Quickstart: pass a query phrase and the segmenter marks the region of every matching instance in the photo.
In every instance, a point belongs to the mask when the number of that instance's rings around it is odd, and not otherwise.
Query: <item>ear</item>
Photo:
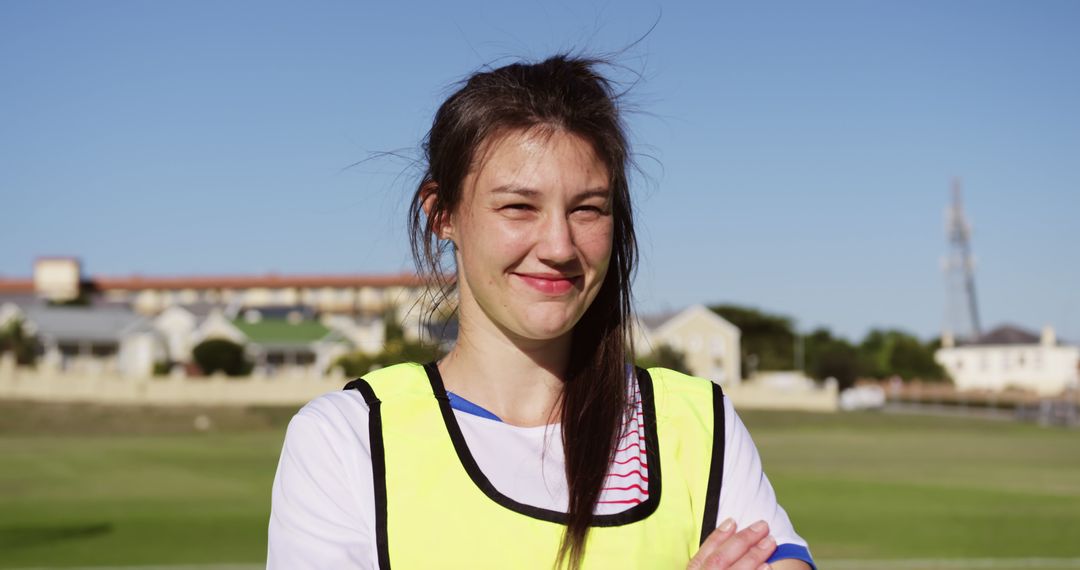
[[[452,221],[448,212],[437,212],[433,220],[432,215],[437,197],[438,189],[438,184],[433,181],[429,181],[422,186],[421,191],[422,207],[425,214],[428,218],[432,220],[432,227],[436,236],[440,239],[454,240]]]

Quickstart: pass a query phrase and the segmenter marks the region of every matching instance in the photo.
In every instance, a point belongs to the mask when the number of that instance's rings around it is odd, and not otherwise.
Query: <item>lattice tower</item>
[[[948,253],[943,262],[946,286],[946,301],[944,331],[943,337],[960,339],[976,339],[982,334],[979,315],[974,276],[974,261],[971,251],[971,227],[963,212],[961,181],[955,178],[952,183],[952,203],[946,209],[946,230],[948,242]]]

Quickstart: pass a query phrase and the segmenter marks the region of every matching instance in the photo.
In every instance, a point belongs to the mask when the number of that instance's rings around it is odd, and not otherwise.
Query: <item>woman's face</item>
[[[541,132],[533,131],[513,131],[482,145],[479,159],[463,182],[461,201],[445,229],[458,248],[456,255],[463,330],[488,324],[521,339],[543,340],[554,339],[569,333],[595,298],[607,272],[612,250],[613,224],[608,169],[596,155],[592,145],[580,136],[562,131]]]

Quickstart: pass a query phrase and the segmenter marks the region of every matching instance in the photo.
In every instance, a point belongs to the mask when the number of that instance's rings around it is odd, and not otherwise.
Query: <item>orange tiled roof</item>
[[[89,280],[98,290],[179,289],[235,289],[258,288],[282,288],[286,287],[307,288],[336,287],[335,288],[368,286],[375,287],[404,286],[411,287],[424,285],[424,279],[412,273],[389,275],[280,275],[272,273],[260,276],[195,276],[145,277],[137,275],[126,277],[108,277],[96,276]]]
[[[32,279],[4,278],[0,278],[0,293],[34,293],[34,284]]]
[[[334,288],[357,287],[386,287],[395,286],[416,287],[424,285],[424,279],[412,273],[385,275],[287,275],[269,274],[258,276],[182,276],[146,277],[137,275],[125,277],[97,276],[83,280],[83,284],[99,290],[184,289],[235,289],[258,288],[315,288],[330,287]],[[0,293],[34,293],[34,283],[31,278],[0,278]]]

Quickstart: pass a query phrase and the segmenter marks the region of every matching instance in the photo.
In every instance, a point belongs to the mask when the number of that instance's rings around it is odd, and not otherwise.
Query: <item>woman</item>
[[[536,64],[515,64],[473,75],[438,111],[425,145],[428,168],[410,208],[413,250],[421,273],[432,276],[452,274],[458,297],[459,334],[454,348],[438,363],[406,363],[378,370],[306,405],[290,422],[274,486],[268,560],[269,568],[579,568],[804,569],[812,566],[805,542],[795,534],[762,473],[755,447],[717,385],[662,369],[632,369],[630,282],[637,257],[627,176],[628,148],[614,93],[593,62],[560,55]],[[445,272],[440,265],[444,252],[453,254],[454,272]]]

